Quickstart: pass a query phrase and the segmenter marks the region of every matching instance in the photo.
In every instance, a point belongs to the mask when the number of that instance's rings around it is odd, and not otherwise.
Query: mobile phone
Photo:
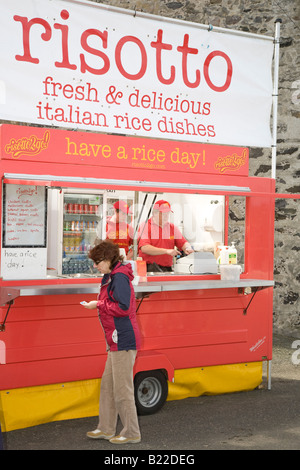
[[[80,304],[83,305],[87,304],[87,302],[85,301],[81,301]]]

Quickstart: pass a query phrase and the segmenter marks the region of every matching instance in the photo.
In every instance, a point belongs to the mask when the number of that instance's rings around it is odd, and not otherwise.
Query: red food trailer
[[[189,261],[188,274],[178,259],[170,273],[152,273],[136,272],[135,287],[138,307],[138,319],[142,334],[142,348],[138,355],[135,368],[136,399],[139,413],[151,413],[160,408],[166,399],[176,399],[208,393],[221,393],[255,388],[262,382],[262,362],[272,360],[274,179],[248,177],[248,148],[243,148],[104,135],[27,126],[1,125],[1,145],[2,211],[0,365],[1,374],[0,393],[3,412],[3,429],[7,431],[53,420],[98,414],[99,385],[106,358],[105,340],[96,315],[82,308],[80,301],[94,299],[98,292],[100,280],[88,264],[87,251],[105,225],[105,217],[115,200],[125,199],[132,208],[133,226],[146,220],[155,196],[171,201],[174,217],[182,208],[183,229],[197,252],[204,254],[204,266]],[[218,265],[209,245],[216,246],[216,242],[226,245],[235,240],[242,272],[238,280],[222,280],[218,271],[213,271]],[[238,222],[232,214],[238,199],[245,213]],[[192,173],[186,162],[192,160],[192,155],[198,159],[198,165]],[[155,159],[160,162],[160,169],[148,162]],[[214,269],[207,268],[207,256]],[[190,229],[195,221],[201,225]]]
[[[272,350],[273,267],[279,24],[274,38],[165,18],[80,0],[12,0],[0,5],[0,59],[4,63],[0,83],[0,119],[29,125],[2,124],[0,128],[1,201],[0,358],[0,416],[2,432],[56,420],[97,415],[100,382],[106,358],[105,340],[95,312],[83,309],[79,302],[95,299],[101,282],[88,257],[89,248],[106,236],[106,227],[116,202],[125,201],[130,208],[127,222],[132,228],[133,252],[134,284],[142,343],[134,369],[136,402],[139,413],[154,413],[168,400],[201,395],[255,389],[261,382],[264,361],[268,366],[268,385],[270,389]],[[171,272],[146,272],[144,260],[139,258],[139,238],[157,200],[166,200],[172,207],[172,221],[193,247],[193,253],[174,259]],[[249,149],[253,147],[272,147],[272,178],[249,177]],[[228,277],[227,250],[240,267],[237,276]],[[273,103],[273,129],[270,133],[270,118]],[[271,69],[275,50],[273,84]]]

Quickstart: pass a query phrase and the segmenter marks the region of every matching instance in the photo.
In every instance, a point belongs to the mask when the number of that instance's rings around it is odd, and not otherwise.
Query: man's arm
[[[189,242],[185,242],[182,248],[182,249],[184,252],[184,253],[188,255],[189,254],[194,252],[194,251],[191,246]]]
[[[172,249],[163,248],[157,247],[155,247],[149,244],[142,246],[140,249],[142,253],[152,256],[160,255],[164,255],[166,254],[171,256],[175,256],[180,253],[176,248]]]

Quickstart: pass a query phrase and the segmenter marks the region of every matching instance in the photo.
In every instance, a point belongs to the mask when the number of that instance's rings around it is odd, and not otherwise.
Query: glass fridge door
[[[63,228],[62,251],[62,275],[70,276],[85,277],[94,274],[93,262],[88,258],[88,254],[91,247],[94,246],[96,239],[101,239],[103,235],[103,194],[96,194],[69,192],[63,192]]]

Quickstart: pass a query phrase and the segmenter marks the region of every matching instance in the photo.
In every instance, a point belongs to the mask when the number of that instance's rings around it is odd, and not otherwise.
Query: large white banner
[[[233,145],[271,147],[270,117],[272,102],[272,64],[273,42],[269,37],[235,35],[233,31],[221,32],[195,24],[142,14],[85,1],[39,0],[0,0],[0,119],[100,132]]]

